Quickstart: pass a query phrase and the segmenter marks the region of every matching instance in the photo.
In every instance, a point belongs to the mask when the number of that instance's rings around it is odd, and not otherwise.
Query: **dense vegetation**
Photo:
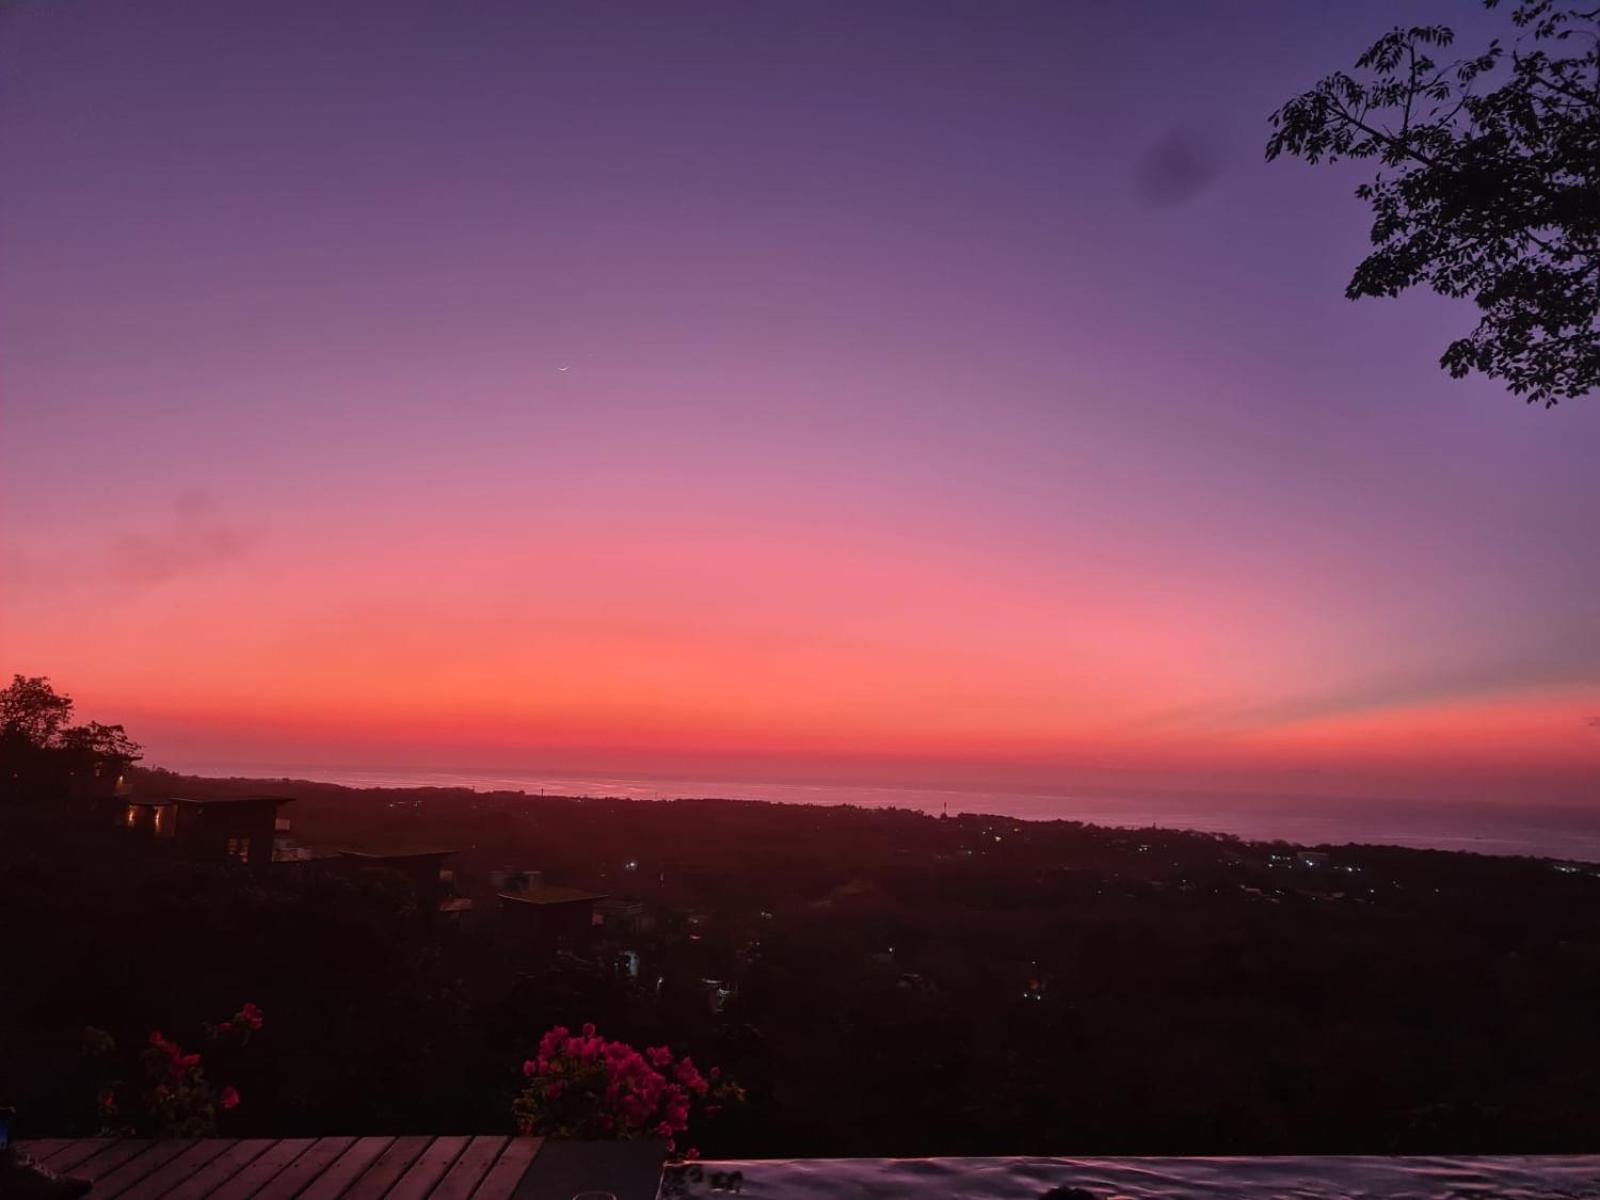
[[[485,900],[459,925],[426,921],[398,877],[275,871],[262,877],[184,862],[64,805],[11,796],[0,808],[0,901],[9,923],[0,989],[0,1088],[37,1131],[92,1130],[95,1083],[77,1045],[86,1024],[137,1039],[146,1028],[183,1028],[252,999],[268,1018],[236,1080],[244,1101],[224,1122],[233,1133],[509,1130],[517,1067],[549,1024],[591,1021],[636,1045],[664,1043],[725,1067],[749,1088],[750,1102],[695,1138],[708,1154],[1210,1153],[1595,1150],[1600,1143],[1600,868],[1375,847],[1331,848],[1326,861],[1207,835],[882,811],[709,801],[654,803],[441,791],[356,791],[314,784],[194,780],[136,771],[135,786],[151,794],[294,794],[295,835],[308,842],[457,847],[456,886]],[[548,881],[642,899],[656,926],[574,957],[522,946],[497,915],[486,873],[504,865],[544,869]],[[619,948],[640,956],[636,979],[617,963]],[[728,991],[718,1012],[704,979]]]
[[[1397,296],[1416,286],[1475,303],[1478,327],[1447,346],[1440,364],[1457,378],[1475,372],[1504,380],[1512,393],[1548,407],[1600,388],[1600,7],[1545,0],[1521,0],[1510,8],[1509,46],[1498,38],[1474,54],[1440,62],[1455,40],[1447,26],[1393,27],[1358,59],[1355,73],[1335,72],[1273,113],[1267,158],[1289,155],[1314,164],[1348,159],[1371,164],[1375,171],[1355,192],[1372,209],[1371,252],[1357,267],[1345,293],[1350,299]]]

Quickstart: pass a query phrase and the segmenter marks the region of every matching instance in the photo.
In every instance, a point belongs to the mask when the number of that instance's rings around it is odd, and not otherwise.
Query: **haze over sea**
[[[314,765],[170,763],[169,769],[200,776],[313,780],[357,788],[466,788],[482,792],[521,791],[530,794],[658,800],[711,797],[767,802],[911,809],[934,814],[982,813],[1032,820],[1069,820],[1131,828],[1157,827],[1232,834],[1248,840],[1283,840],[1303,845],[1366,843],[1500,855],[1525,855],[1600,863],[1600,811],[1531,800],[1520,804],[1374,799],[1283,793],[1266,794],[1145,789],[999,790],[834,783],[808,783],[639,775],[351,767]]]

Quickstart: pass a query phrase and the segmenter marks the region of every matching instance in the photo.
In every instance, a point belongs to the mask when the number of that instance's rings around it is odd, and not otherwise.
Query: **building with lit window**
[[[274,797],[235,797],[204,799],[171,797],[128,799],[121,804],[121,826],[133,833],[169,842],[184,856],[194,860],[264,870],[272,864],[279,823],[278,808],[290,800]]]

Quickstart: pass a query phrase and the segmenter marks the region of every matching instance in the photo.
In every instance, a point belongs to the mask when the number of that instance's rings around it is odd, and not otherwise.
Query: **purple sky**
[[[1261,162],[1268,112],[1396,23],[1452,22],[1470,49],[1505,22],[1469,3],[621,4],[17,0],[0,10],[1,666],[53,676],[96,716],[127,720],[158,761],[339,759],[645,765],[736,749],[792,768],[868,760],[1192,771],[1319,769],[1438,793],[1497,772],[1504,793],[1593,794],[1600,757],[1600,418],[1591,402],[1534,412],[1487,381],[1452,382],[1435,362],[1472,313],[1426,297],[1351,305],[1341,291],[1366,239],[1352,174]]]

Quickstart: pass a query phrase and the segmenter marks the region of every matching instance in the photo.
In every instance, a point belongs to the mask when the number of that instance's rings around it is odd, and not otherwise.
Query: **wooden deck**
[[[42,1139],[18,1143],[20,1148],[58,1173],[92,1180],[91,1200],[505,1200],[542,1193],[531,1170],[543,1146],[542,1138],[491,1136],[406,1137],[338,1137],[278,1139]]]

